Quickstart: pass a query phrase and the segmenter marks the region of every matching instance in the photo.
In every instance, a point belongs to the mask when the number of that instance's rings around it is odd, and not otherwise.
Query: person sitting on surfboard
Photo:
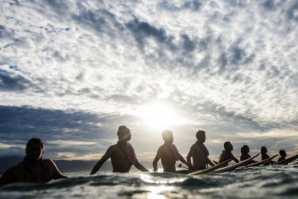
[[[0,178],[0,186],[8,184],[17,182],[32,183],[40,183],[40,184],[48,182],[53,179],[53,180],[64,178],[69,178],[62,174],[58,169],[56,165],[52,160],[48,159],[42,159],[42,155],[44,147],[43,142],[39,137],[33,137],[27,142],[25,150],[26,154],[23,161],[14,166],[10,168],[5,172],[3,174]]]
[[[186,161],[178,151],[176,147],[173,143],[173,135],[171,131],[167,130],[166,130],[162,132],[162,137],[164,141],[164,144],[161,146],[159,148],[153,162],[153,167],[154,171],[157,171],[157,164],[160,158],[163,167],[163,171],[166,172],[176,172],[176,168],[175,165],[176,161],[180,161],[185,164],[190,168],[190,167]]]
[[[243,145],[241,148],[241,152],[240,161],[246,160],[247,159],[251,157],[249,154],[249,147],[247,145]]]
[[[148,172],[148,170],[142,165],[138,162],[134,149],[130,143],[127,142],[131,139],[131,134],[130,129],[123,125],[121,125],[118,129],[117,135],[119,140],[116,144],[109,147],[106,152],[93,168],[90,174],[95,174],[108,159],[111,158],[112,168],[113,166],[113,172],[129,172],[130,169],[133,164],[139,170],[144,172]]]
[[[285,160],[285,158],[287,155],[285,150],[280,150],[279,153],[281,157],[278,159],[278,162],[280,162],[284,160]]]
[[[206,167],[209,163],[211,166],[215,166],[214,165],[210,159],[208,158],[209,154],[209,152],[205,145],[203,143],[205,142],[206,138],[206,136],[205,131],[199,130],[196,134],[196,136],[197,140],[195,144],[192,145],[189,152],[187,156],[187,161],[188,163],[194,171],[206,169]],[[193,163],[192,165],[191,158],[193,159]]]
[[[262,146],[260,150],[261,154],[261,159],[264,160],[269,158],[268,154],[267,153],[267,148],[264,146]],[[268,161],[270,162],[263,164],[266,165],[271,165],[275,163],[274,161]]]
[[[222,153],[219,158],[219,163],[221,163],[229,159],[235,161],[237,163],[240,161],[236,158],[234,156],[231,151],[233,150],[233,145],[228,141],[224,143],[224,148],[226,149],[222,151]],[[229,164],[227,163],[225,166],[226,166]]]

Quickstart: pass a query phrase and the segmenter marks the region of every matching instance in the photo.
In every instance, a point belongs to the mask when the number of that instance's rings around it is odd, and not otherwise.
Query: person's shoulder
[[[191,145],[191,148],[196,148],[197,144],[195,143]]]
[[[5,173],[9,173],[13,174],[18,172],[19,171],[24,167],[24,163],[22,162],[19,163],[7,169]]]
[[[116,150],[117,151],[118,149],[119,151],[121,147],[119,145],[115,144],[110,146],[109,146],[107,150],[107,153],[110,153]]]
[[[50,159],[43,159],[44,162],[48,164],[54,164],[54,161]]]

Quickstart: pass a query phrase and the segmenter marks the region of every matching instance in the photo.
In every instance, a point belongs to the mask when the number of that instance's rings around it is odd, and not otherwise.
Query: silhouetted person
[[[25,151],[26,155],[23,161],[14,166],[10,168],[1,176],[0,181],[0,186],[5,185],[11,183],[19,182],[38,183],[44,183],[48,182],[53,179],[67,178],[67,176],[61,174],[53,161],[49,159],[43,159],[42,154],[44,146],[42,140],[37,137],[33,137],[27,142]]]
[[[240,161],[242,161],[250,158],[252,156],[249,155],[249,151],[250,151],[248,146],[247,145],[243,145],[241,148],[241,152]]]
[[[175,145],[173,145],[173,135],[171,131],[167,130],[165,130],[164,132],[163,130],[162,137],[164,141],[165,141],[163,145],[159,147],[157,153],[153,162],[153,167],[154,171],[157,171],[157,162],[158,162],[160,158],[161,160],[164,172],[176,172],[176,169],[175,165],[176,161],[180,161],[185,164],[188,165],[188,164],[182,156],[178,151]]]
[[[90,174],[95,174],[108,159],[111,158],[112,168],[113,166],[113,172],[129,172],[130,169],[133,164],[138,170],[145,172],[149,171],[145,168],[145,167],[138,162],[134,149],[130,143],[127,142],[131,139],[131,134],[130,129],[125,126],[119,126],[117,134],[119,140],[116,144],[109,147],[106,152],[93,168]]]
[[[261,159],[264,160],[270,158],[267,153],[267,148],[264,146],[262,146],[260,150],[261,154]],[[271,165],[275,163],[276,162],[270,161],[267,163],[263,165]]]
[[[285,158],[287,155],[285,150],[280,150],[279,153],[281,157],[278,159],[278,162],[280,162],[284,160],[285,160]]]
[[[199,130],[196,134],[196,136],[197,140],[195,144],[192,145],[189,152],[187,156],[187,160],[188,164],[191,168],[191,169],[195,171],[200,170],[206,169],[207,165],[210,164],[211,166],[215,166],[214,165],[210,159],[208,158],[209,154],[209,152],[205,145],[203,143],[205,142],[206,138],[206,136],[205,131]],[[193,159],[193,163],[191,162],[191,158]]]
[[[229,159],[235,161],[237,164],[239,161],[237,158],[236,159],[232,153],[233,147],[232,145],[229,141],[224,143],[224,149],[226,149],[222,151],[222,153],[219,158],[219,163],[221,163]],[[228,165],[228,163],[224,164],[227,165]]]

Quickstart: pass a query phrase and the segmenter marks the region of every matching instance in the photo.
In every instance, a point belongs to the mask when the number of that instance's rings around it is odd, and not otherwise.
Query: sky
[[[205,130],[207,138],[205,144],[209,150],[211,157],[217,159],[222,150],[224,141],[231,141],[234,147],[233,153],[239,157],[241,145],[248,144],[252,155],[256,154],[262,146],[266,146],[269,154],[274,155],[281,149],[285,149],[289,155],[298,153],[298,65],[298,2],[294,0],[217,0],[213,1],[201,0],[132,0],[128,1],[100,0],[0,0],[0,156],[23,156],[26,142],[33,136],[41,137],[45,144],[44,157],[69,160],[77,159],[86,160],[95,160],[100,158],[109,146],[117,142],[117,130],[119,125],[125,125],[132,130],[132,144],[140,161],[152,161],[159,146],[163,144],[161,134],[163,130],[172,130],[174,137],[174,142],[181,154],[186,156],[191,146],[196,140],[195,135],[198,130]]]

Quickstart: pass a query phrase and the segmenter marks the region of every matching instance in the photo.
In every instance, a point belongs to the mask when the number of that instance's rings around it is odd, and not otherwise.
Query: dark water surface
[[[88,173],[67,173],[70,179],[55,181],[43,185],[29,184],[13,184],[0,188],[0,198],[72,198],[155,198],[250,198],[298,198],[298,167],[290,165],[288,166],[278,166],[258,167],[233,171],[232,172],[217,174],[207,174],[199,176],[190,177],[182,174],[158,173],[147,173],[133,172],[126,174],[102,173],[91,177]]]

